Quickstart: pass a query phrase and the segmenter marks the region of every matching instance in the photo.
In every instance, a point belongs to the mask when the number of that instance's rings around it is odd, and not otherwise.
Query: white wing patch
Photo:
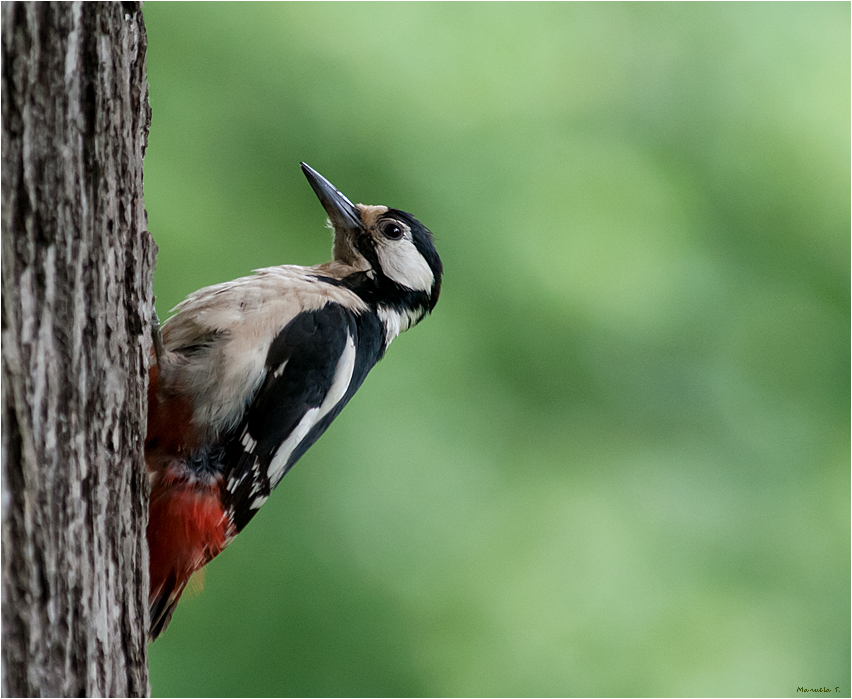
[[[242,473],[238,479],[232,476],[229,479],[226,487],[229,492],[234,493],[238,485],[245,479],[248,474],[248,471]]]
[[[274,488],[283,476],[286,467],[291,455],[315,425],[336,406],[345,395],[350,383],[354,369],[356,356],[356,351],[353,338],[347,332],[347,340],[343,351],[338,361],[332,383],[321,405],[307,411],[296,427],[278,449],[268,468],[268,476],[270,487]]]
[[[285,467],[290,456],[297,446],[305,437],[318,419],[319,408],[312,408],[306,412],[304,416],[285,441],[281,444],[269,465],[268,470],[268,476],[270,488],[274,488],[283,476]]]
[[[242,437],[241,442],[246,452],[250,454],[254,452],[254,450],[257,445],[257,441],[253,439],[246,429]]]
[[[278,366],[273,373],[273,378],[278,378],[283,372],[286,367],[288,360],[283,360]]]

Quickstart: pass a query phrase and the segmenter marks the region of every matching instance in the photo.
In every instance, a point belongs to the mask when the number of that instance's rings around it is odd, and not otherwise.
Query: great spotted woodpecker
[[[164,632],[190,576],[221,552],[253,517],[288,470],[324,432],[354,394],[396,336],[419,322],[437,304],[443,269],[429,230],[406,212],[381,206],[355,205],[315,170],[302,162],[301,167],[327,213],[334,232],[333,261],[313,267],[287,265],[256,270],[255,275],[201,289],[182,302],[154,338],[156,363],[150,370],[146,459],[151,488],[147,536],[150,553],[150,640]]]

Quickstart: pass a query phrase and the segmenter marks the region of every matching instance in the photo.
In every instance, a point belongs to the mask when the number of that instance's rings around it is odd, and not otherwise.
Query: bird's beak
[[[330,220],[335,230],[344,229],[361,229],[362,223],[360,213],[356,206],[324,177],[306,163],[302,162],[301,167],[305,175],[327,213]]]

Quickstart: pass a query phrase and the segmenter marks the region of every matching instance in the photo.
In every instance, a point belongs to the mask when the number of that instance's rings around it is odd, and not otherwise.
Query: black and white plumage
[[[217,554],[250,520],[288,470],[322,434],[349,401],[396,336],[416,324],[435,307],[441,289],[442,265],[429,231],[408,213],[382,206],[354,205],[314,169],[302,163],[303,171],[327,213],[334,232],[333,261],[313,267],[281,266],[258,270],[255,275],[202,289],[190,295],[164,325],[156,372],[152,370],[146,456],[152,481],[151,518],[148,534],[151,557],[152,637],[164,630],[189,575]]]

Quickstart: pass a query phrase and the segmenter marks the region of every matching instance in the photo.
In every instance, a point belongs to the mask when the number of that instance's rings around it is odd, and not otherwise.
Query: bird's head
[[[442,276],[442,264],[434,245],[432,233],[409,213],[383,206],[355,205],[325,178],[305,163],[301,163],[302,169],[328,215],[334,234],[333,260],[354,269],[374,285],[379,302],[420,306],[424,312],[431,312],[438,299]]]

